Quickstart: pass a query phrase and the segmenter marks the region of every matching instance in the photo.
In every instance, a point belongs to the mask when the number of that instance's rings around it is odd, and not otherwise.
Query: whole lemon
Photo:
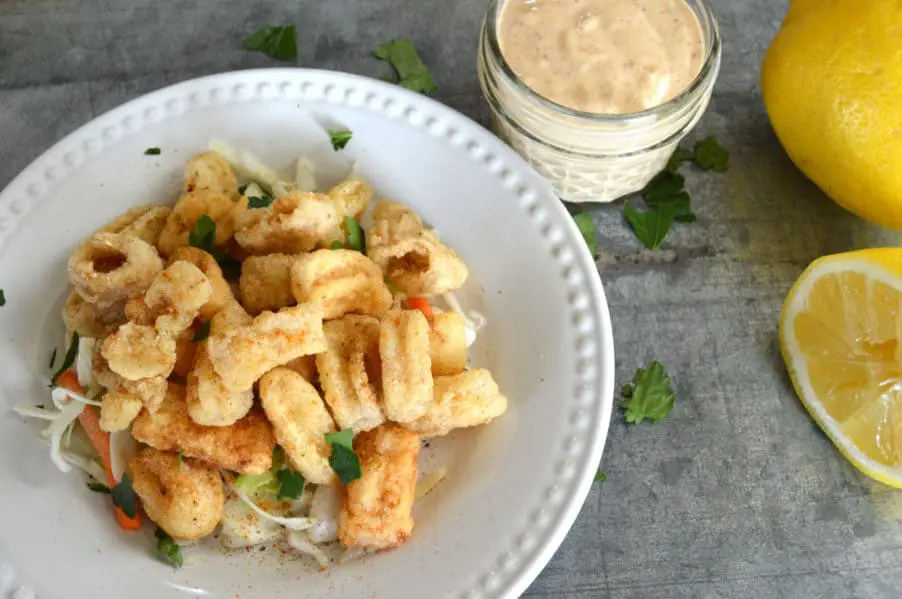
[[[761,75],[764,104],[777,135],[793,162],[832,199],[845,208],[876,224],[897,229],[902,228],[902,0],[793,0],[782,27],[765,55]]]

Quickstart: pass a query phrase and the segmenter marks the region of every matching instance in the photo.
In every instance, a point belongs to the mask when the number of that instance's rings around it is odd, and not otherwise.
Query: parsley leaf
[[[373,55],[377,58],[389,62],[396,72],[399,78],[398,84],[412,91],[428,94],[435,92],[437,88],[431,74],[416,52],[413,43],[409,40],[398,39],[386,43],[373,51]]]
[[[362,476],[361,466],[358,458],[353,450],[353,429],[346,429],[335,433],[329,433],[325,435],[326,442],[331,446],[332,454],[329,459],[329,463],[333,470],[338,476],[342,483],[346,485]]]
[[[694,222],[698,217],[692,212],[690,198],[684,189],[685,178],[678,174],[663,171],[653,178],[643,191],[643,197],[649,208],[656,209],[667,207],[673,212],[673,219],[679,223]]]
[[[594,479],[595,482],[601,482],[606,481],[606,475],[604,472],[598,471],[595,476]]]
[[[66,353],[62,364],[58,370],[53,375],[51,379],[51,387],[56,385],[57,381],[64,371],[65,371],[71,367],[75,361],[77,354],[79,342],[79,336],[77,332],[73,332],[71,338],[70,345]]]
[[[657,209],[653,209],[643,212],[636,211],[627,201],[624,205],[623,214],[638,238],[646,247],[652,250],[657,250],[666,239],[674,217],[674,209],[669,206],[663,206]]]
[[[281,60],[291,60],[296,59],[298,55],[296,25],[280,26],[267,25],[262,27],[243,41],[243,46],[246,50],[262,52],[268,56]]]
[[[125,515],[132,519],[136,517],[137,511],[137,500],[136,495],[132,487],[132,482],[128,474],[124,473],[122,478],[111,490],[112,499],[114,506],[120,508]]]
[[[1,307],[5,306],[6,302],[5,294],[3,290],[1,288],[0,290],[0,307]]]
[[[341,241],[335,240],[331,242],[331,249],[333,250],[344,249],[344,245]]]
[[[352,132],[348,130],[329,130],[328,132],[333,150],[338,151],[344,149],[352,137]]]
[[[277,477],[280,484],[280,488],[278,494],[279,499],[287,498],[288,499],[299,499],[303,491],[304,483],[304,479],[301,474],[290,469],[282,469],[277,472]]]
[[[348,244],[351,249],[366,254],[366,245],[365,236],[361,226],[358,220],[351,217],[345,217],[345,223],[348,234]]]
[[[86,483],[87,487],[92,491],[100,493],[110,494],[111,492],[110,488],[100,483],[91,481]]]
[[[692,150],[680,146],[679,145],[669,159],[664,172],[675,174],[682,164],[693,160],[694,154]]]
[[[593,259],[597,257],[597,244],[596,229],[591,217],[588,213],[579,213],[572,216],[592,255]]]
[[[211,319],[202,323],[201,325],[197,330],[192,338],[192,343],[200,342],[208,338],[210,334],[211,324]]]
[[[723,148],[719,144],[714,136],[711,136],[696,142],[694,152],[694,158],[697,165],[704,170],[712,170],[716,172],[725,172],[729,167],[729,153]]]
[[[621,402],[621,406],[625,411],[625,419],[627,423],[641,423],[645,418],[655,422],[665,418],[674,407],[675,395],[671,387],[670,379],[666,374],[662,365],[657,361],[652,361],[647,367],[637,369],[632,380],[632,395]]]
[[[150,147],[145,150],[144,154],[147,155],[160,155],[162,150],[158,147]]]
[[[155,533],[156,538],[158,539],[157,550],[164,561],[176,568],[183,567],[183,557],[181,553],[181,547],[162,529],[158,528]]]
[[[57,348],[54,348],[51,355],[50,360],[48,367],[50,369],[52,369],[54,365],[56,359],[57,353]]]
[[[214,245],[216,228],[216,224],[209,215],[205,214],[199,217],[189,235],[189,244],[193,247],[201,249],[215,256],[215,249]]]
[[[248,197],[248,209],[256,209],[269,207],[273,202],[274,200],[270,195],[265,195],[261,197]]]

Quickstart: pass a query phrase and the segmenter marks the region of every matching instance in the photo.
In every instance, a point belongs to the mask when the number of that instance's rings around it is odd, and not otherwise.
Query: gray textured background
[[[793,167],[777,143],[762,108],[758,84],[759,62],[785,11],[787,0],[713,0],[724,38],[724,63],[711,108],[696,134],[715,134],[732,153],[732,169],[723,175],[691,173],[686,178],[700,221],[677,228],[661,253],[649,254],[639,245],[622,221],[619,204],[595,212],[603,252],[599,262],[614,321],[619,381],[627,381],[636,367],[653,358],[661,360],[674,378],[678,400],[671,417],[656,425],[626,426],[616,414],[602,464],[608,481],[596,484],[568,539],[526,596],[537,598],[662,598],[689,597],[896,598],[902,596],[902,496],[857,474],[813,426],[792,393],[776,346],[776,321],[784,294],[806,264],[824,253],[901,241],[898,236],[868,226],[833,205]],[[328,0],[286,1],[201,0],[0,0],[0,186],[65,134],[99,114],[145,92],[195,76],[236,69],[280,65],[262,55],[241,50],[240,41],[261,24],[296,23],[299,31],[299,65],[381,76],[385,67],[367,56],[371,48],[396,37],[412,38],[437,79],[440,100],[485,124],[487,115],[475,76],[476,41],[485,0]]]

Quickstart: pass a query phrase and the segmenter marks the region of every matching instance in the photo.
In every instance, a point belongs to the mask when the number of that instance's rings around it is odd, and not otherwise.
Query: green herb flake
[[[277,476],[280,486],[278,494],[278,499],[299,499],[303,491],[304,483],[304,477],[299,473],[289,469],[283,469],[278,471]]]
[[[413,44],[410,40],[398,39],[386,43],[373,51],[373,55],[377,58],[389,62],[397,74],[398,78],[398,84],[412,91],[427,94],[434,92],[437,88],[431,74],[416,52]]]
[[[57,355],[57,348],[54,348],[51,355],[48,367],[50,369],[52,369],[55,363]]]
[[[353,450],[353,430],[346,429],[335,433],[330,433],[325,435],[326,442],[330,445],[332,453],[329,459],[329,463],[333,470],[338,476],[342,483],[346,485],[362,476],[362,472],[359,460]]]
[[[107,486],[100,483],[91,481],[86,483],[87,486],[91,491],[100,493],[109,494],[111,493],[111,489]]]
[[[197,330],[192,338],[192,343],[200,342],[208,338],[210,334],[211,324],[211,320],[202,323],[200,327]]]
[[[2,307],[6,305],[6,298],[3,289],[0,289],[0,307]]]
[[[666,208],[673,213],[673,220],[683,223],[694,222],[697,217],[692,211],[690,198],[684,187],[685,178],[681,175],[663,171],[650,182],[643,191],[643,197],[648,207],[657,210]]]
[[[595,225],[591,217],[588,213],[579,213],[572,216],[588,247],[593,259],[597,257],[597,237]]]
[[[351,249],[366,254],[366,245],[365,236],[362,227],[357,219],[350,217],[345,217],[345,223],[348,234],[348,244]]]
[[[245,193],[249,185],[250,184],[245,184],[238,187],[238,191],[239,195],[245,195]]]
[[[162,150],[158,147],[150,147],[145,150],[144,154],[146,155],[153,156],[160,155]]]
[[[180,449],[177,454],[177,470],[180,471],[182,470],[183,457],[183,453]]]
[[[683,163],[691,161],[694,159],[694,154],[692,150],[679,146],[669,159],[664,171],[675,174],[682,165]]]
[[[603,471],[598,471],[595,476],[594,478],[594,482],[601,482],[606,481],[606,475]]]
[[[335,240],[331,242],[331,249],[333,250],[337,250],[344,249],[344,245],[341,241]]]
[[[51,379],[51,387],[55,386],[60,376],[74,364],[77,355],[79,342],[79,336],[77,332],[73,332],[72,335],[69,347],[65,355],[62,363],[60,367],[53,375]]]
[[[189,244],[193,247],[201,249],[215,256],[215,243],[216,224],[209,215],[205,214],[199,217],[189,234]]]
[[[656,422],[666,417],[674,407],[675,395],[672,389],[670,380],[660,362],[654,360],[645,368],[636,369],[632,382],[633,387],[632,394],[621,402],[621,406],[625,411],[625,419],[627,423],[640,423],[647,419]]]
[[[158,528],[155,533],[156,538],[158,539],[157,548],[158,553],[163,560],[170,565],[176,568],[180,568],[184,564],[180,546],[162,529]]]
[[[244,40],[243,44],[244,50],[257,51],[279,60],[294,60],[298,57],[297,42],[297,34],[295,25],[279,26],[268,25],[262,27]]]
[[[724,172],[729,168],[730,157],[728,152],[719,144],[714,136],[710,136],[699,141],[695,144],[694,153],[694,159],[697,165],[702,169],[707,171]]]
[[[128,474],[124,473],[122,478],[111,490],[111,495],[113,503],[116,507],[120,508],[125,515],[132,519],[136,517],[137,513],[137,498],[132,486],[132,482]]]
[[[666,239],[674,219],[674,209],[668,205],[642,212],[637,211],[627,201],[624,205],[623,215],[641,242],[650,250],[657,250]]]
[[[328,133],[334,151],[338,151],[344,149],[352,137],[352,132],[348,130],[329,130]]]
[[[261,197],[248,197],[248,209],[256,209],[267,208],[273,203],[274,199],[270,195],[265,195]]]

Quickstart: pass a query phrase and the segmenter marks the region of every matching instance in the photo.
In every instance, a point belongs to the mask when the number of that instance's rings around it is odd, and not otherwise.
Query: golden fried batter
[[[324,350],[326,345],[322,327],[322,313],[315,307],[301,305],[283,309],[276,313],[264,312],[255,318],[251,324],[229,330],[221,334],[211,335],[206,346],[214,369],[228,388],[236,390],[247,390],[267,371],[304,355],[319,353]]]
[[[315,357],[324,397],[340,429],[350,428],[357,432],[371,429],[383,423],[385,419],[381,406],[381,368],[379,354],[380,323],[378,319],[368,316],[348,315],[343,318],[326,322],[323,326],[329,348]]]
[[[140,379],[158,376],[167,376],[171,373],[176,361],[176,343],[172,336],[162,333],[151,327],[129,322],[119,327],[116,332],[104,339],[101,345],[101,352],[113,372],[128,380],[135,381]]]
[[[331,451],[325,440],[325,434],[335,432],[335,425],[325,405],[314,387],[298,374],[284,367],[277,367],[263,376],[259,384],[259,393],[263,409],[272,426],[275,437],[293,468],[302,474],[306,480],[314,484],[331,484],[336,477],[329,463]]]
[[[387,418],[400,423],[412,421],[424,415],[433,399],[433,383],[429,343],[429,323],[421,312],[414,310],[387,313],[381,322],[379,348],[382,361],[382,378],[384,407]]]
[[[175,251],[169,260],[169,265],[178,261],[185,261],[193,264],[202,271],[212,285],[212,295],[200,310],[200,318],[205,321],[210,321],[229,301],[235,301],[230,285],[226,280],[219,265],[213,256],[201,249],[189,246],[184,246]]]
[[[247,209],[247,197],[227,194],[215,189],[205,188],[198,188],[193,191],[183,193],[175,205],[159,238],[158,245],[161,255],[170,256],[179,248],[189,245],[189,235],[200,216],[208,215],[216,225],[214,240],[215,246],[222,246],[233,236],[235,229],[235,219]]]
[[[290,272],[292,264],[296,261],[297,255],[275,253],[262,256],[252,256],[243,261],[239,285],[242,305],[250,314],[257,314],[266,310],[274,311],[288,306],[295,305],[296,301],[292,293]]]
[[[254,394],[252,389],[240,390],[231,390],[223,384],[221,377],[214,371],[207,352],[206,340],[199,344],[194,365],[187,378],[186,396],[188,413],[193,421],[199,424],[209,426],[229,426],[246,416],[253,406]]]
[[[212,533],[222,518],[225,497],[221,476],[215,467],[195,460],[180,458],[175,453],[164,453],[152,448],[143,448],[128,465],[128,472],[133,482],[133,488],[149,518],[174,539],[185,541],[197,540]]]
[[[262,411],[252,410],[243,418],[231,426],[215,427],[199,425],[190,418],[185,398],[185,386],[170,382],[165,400],[155,414],[143,410],[132,425],[132,434],[139,441],[163,451],[182,451],[185,456],[201,459],[218,467],[244,474],[260,474],[272,467],[272,454],[275,443],[270,425]]]
[[[508,400],[500,391],[490,372],[485,369],[474,369],[452,376],[444,376],[436,377],[434,383],[434,400],[423,417],[401,425],[424,436],[438,436],[445,435],[457,428],[477,426],[487,423],[503,414],[508,407]]]
[[[134,396],[115,391],[108,391],[102,398],[99,423],[100,429],[109,432],[117,432],[126,430],[138,415],[143,407],[142,401]]]
[[[236,225],[235,238],[240,245],[251,254],[260,255],[276,253],[296,254],[309,251],[318,246],[329,247],[332,241],[343,240],[344,236],[341,230],[342,217],[328,195],[295,191],[276,199],[268,208],[247,210],[238,220]]]
[[[236,174],[227,160],[215,152],[209,151],[195,155],[185,163],[184,182],[184,191],[189,192],[196,190],[213,190],[229,196],[237,195],[237,181]]]
[[[363,477],[348,484],[339,517],[339,540],[346,546],[381,550],[400,546],[410,537],[414,524],[411,511],[414,500],[417,475],[417,457],[420,447],[419,436],[409,431],[395,426],[384,426],[358,434],[354,441],[354,449],[360,461]]]
[[[63,312],[63,319],[68,333],[77,332],[83,337],[101,338],[117,330],[120,325],[124,323],[126,319],[123,304],[117,304],[101,309],[86,302],[77,292],[71,292],[68,297]]]
[[[433,376],[441,376],[458,374],[464,371],[467,365],[466,325],[463,315],[454,311],[437,313],[432,320],[429,334],[431,363]]]
[[[418,216],[402,205],[381,200],[374,211],[374,225],[367,234],[367,245],[368,255],[379,267],[388,280],[410,296],[435,295],[450,291],[463,285],[469,274],[466,264],[432,232],[424,228]]]
[[[370,185],[363,181],[356,179],[347,179],[339,183],[328,190],[327,194],[338,210],[340,216],[345,217],[359,218],[371,201],[374,196],[374,190]]]
[[[300,255],[291,267],[291,286],[294,296],[299,303],[308,303],[320,307],[326,320],[338,318],[348,313],[382,316],[392,304],[392,296],[384,282],[381,271],[372,261],[360,252],[345,249],[325,250]]]
[[[101,310],[123,305],[127,300],[143,294],[154,279],[162,270],[163,263],[155,248],[138,238],[122,234],[110,233],[98,233],[81,244],[70,256],[68,262],[68,277],[73,289],[87,302]]]

